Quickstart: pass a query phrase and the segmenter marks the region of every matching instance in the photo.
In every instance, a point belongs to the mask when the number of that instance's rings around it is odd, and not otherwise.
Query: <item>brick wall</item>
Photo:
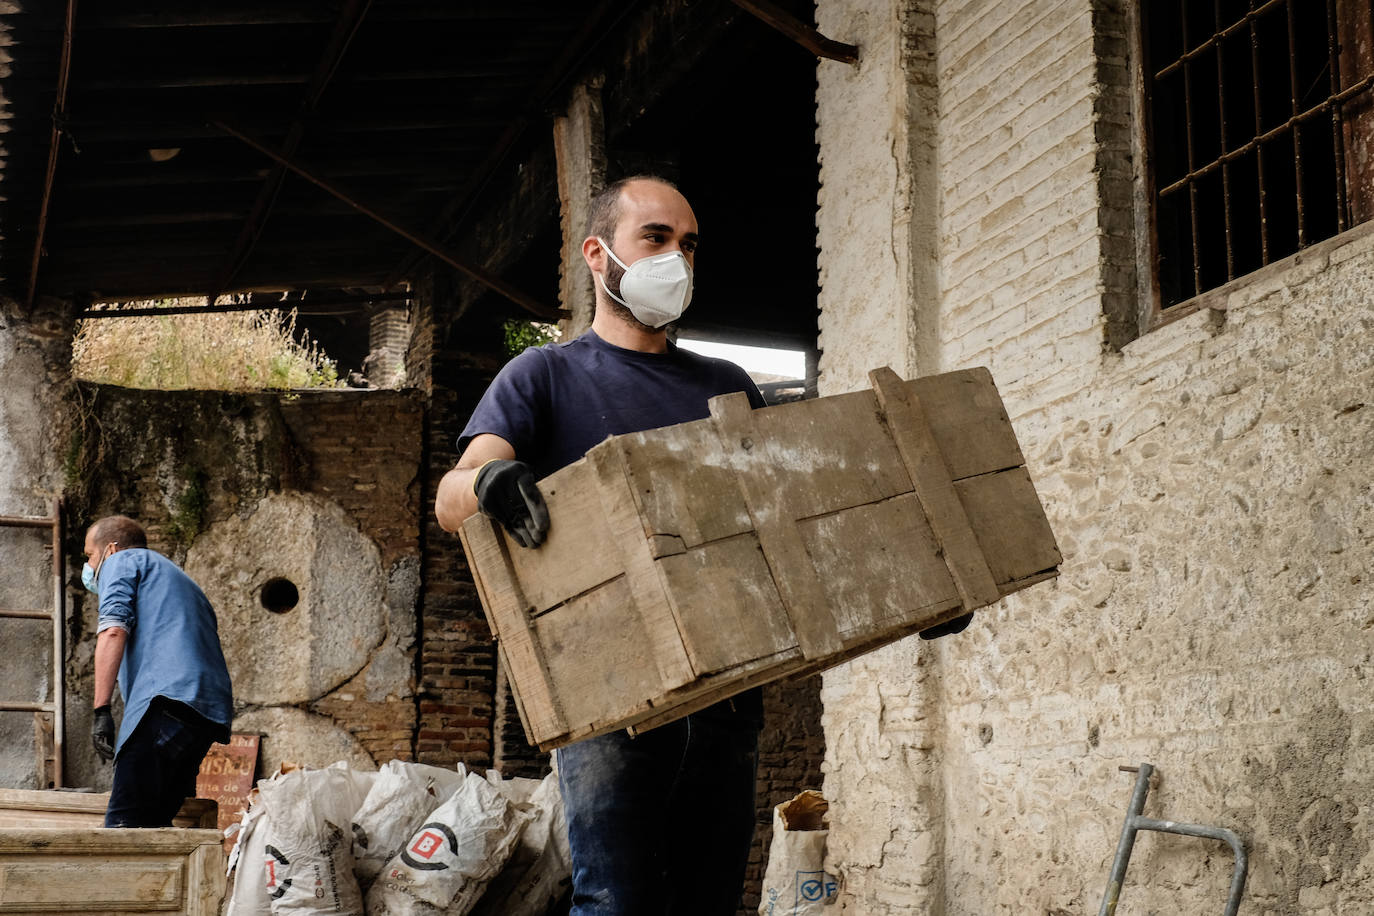
[[[1366,864],[1374,846],[1367,813],[1374,768],[1365,752],[1374,724],[1366,703],[1371,605],[1366,571],[1374,546],[1370,465],[1374,356],[1362,333],[1374,325],[1374,232],[1357,229],[1230,285],[1196,313],[1128,343],[1121,327],[1135,312],[1131,200],[1123,185],[1129,121],[1122,3],[1087,0],[951,0],[930,5],[940,112],[933,134],[939,169],[939,338],[943,368],[987,364],[999,384],[1065,558],[1060,577],[983,610],[967,632],[930,645],[903,642],[825,675],[826,793],[832,799],[831,867],[842,874],[844,913],[1073,914],[1096,911],[1134,780],[1117,766],[1148,761],[1160,768],[1145,814],[1234,828],[1250,844],[1251,870],[1243,911],[1278,914],[1364,912],[1374,905]],[[1137,843],[1121,905],[1173,912],[1219,911],[1232,863],[1222,845],[1149,833]],[[831,189],[821,199],[822,266],[834,278],[856,269],[859,250],[875,250],[892,207]],[[855,123],[854,100],[822,66],[819,120],[825,168],[838,175],[872,160],[909,121],[895,105],[863,112],[877,134],[866,142],[829,135],[827,123]],[[821,28],[840,39],[881,47],[876,30],[925,4],[821,3]],[[837,324],[881,324],[883,311],[927,308],[925,301],[845,300],[842,286],[821,296]],[[824,359],[836,370],[863,365],[866,344],[830,338]],[[891,319],[892,334],[906,334],[910,316]]]
[[[414,689],[414,618],[418,594],[421,400],[414,392],[349,391],[272,394],[141,391],[83,384],[84,447],[81,480],[69,490],[73,524],[68,540],[75,555],[83,527],[97,517],[118,512],[137,517],[147,528],[151,546],[184,563],[188,547],[220,523],[249,516],[265,496],[286,492],[308,493],[329,500],[379,551],[390,613],[371,660],[355,677],[309,702],[313,726],[338,730],[342,748],[351,742],[376,762],[413,756],[416,712]],[[69,686],[77,695],[89,695],[95,603],[77,592],[73,612],[73,644],[69,652]],[[208,592],[226,587],[226,582],[202,583]],[[330,760],[301,759],[320,766]],[[285,745],[293,736],[278,735]]]

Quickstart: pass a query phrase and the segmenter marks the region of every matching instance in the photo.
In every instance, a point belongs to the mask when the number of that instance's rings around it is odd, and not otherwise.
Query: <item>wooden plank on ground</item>
[[[943,458],[931,435],[922,404],[910,385],[904,382],[888,367],[871,371],[869,377],[919,499],[938,542],[967,611],[996,602],[1001,596],[953,484]]]

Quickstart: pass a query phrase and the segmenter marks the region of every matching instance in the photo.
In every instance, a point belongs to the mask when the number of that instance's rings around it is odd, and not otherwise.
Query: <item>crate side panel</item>
[[[794,519],[821,515],[895,496],[913,488],[900,455],[884,423],[872,392],[864,391],[793,403],[754,411],[755,441],[739,445],[738,460],[753,465],[766,464],[777,486],[786,489]]]
[[[903,383],[918,397],[924,410],[931,435],[944,458],[953,480],[1023,465],[1025,461],[1004,406],[990,373],[983,367],[923,377]]]
[[[832,606],[832,610],[846,644],[863,641],[895,627],[935,620],[959,595],[946,563],[940,557],[937,541],[914,493],[804,521],[799,526],[803,540]]]
[[[655,663],[650,639],[640,616],[635,611],[629,583],[623,577],[583,595],[536,619],[534,626],[535,636],[544,653],[550,678],[557,692],[559,705],[570,730],[626,718],[647,705],[647,700],[666,692]],[[539,735],[541,742],[550,736]]]
[[[794,648],[798,642],[755,534],[751,533],[712,543],[657,561],[675,608],[679,628],[697,674],[713,673]]]
[[[687,549],[749,531],[752,525],[745,499],[711,421],[697,421],[672,427],[627,435],[619,438],[623,450],[628,481],[647,535],[667,535],[678,537]]]
[[[504,535],[513,570],[523,593],[535,613],[543,612],[574,596],[598,586],[624,572],[621,554],[608,527],[594,472],[585,460],[580,460],[543,479],[539,485],[550,511],[551,524],[545,544],[534,550],[522,548]]]
[[[1058,566],[1063,561],[1054,536],[1026,468],[1014,468],[1008,470],[955,482],[955,488],[994,578],[999,585],[1027,578]]]

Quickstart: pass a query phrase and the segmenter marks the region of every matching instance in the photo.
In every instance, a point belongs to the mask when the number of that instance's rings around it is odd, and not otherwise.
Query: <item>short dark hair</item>
[[[624,189],[628,184],[640,181],[650,181],[659,183],[675,190],[679,190],[672,181],[657,175],[643,173],[622,178],[608,185],[592,200],[588,219],[587,236],[594,236],[612,242],[621,211],[621,196]]]
[[[90,528],[96,543],[104,543],[113,542],[122,548],[146,548],[147,544],[146,532],[138,522],[126,516],[115,515],[98,519]]]

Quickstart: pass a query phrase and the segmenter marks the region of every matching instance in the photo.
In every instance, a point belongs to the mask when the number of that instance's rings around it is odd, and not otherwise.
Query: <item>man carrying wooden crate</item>
[[[478,509],[502,524],[522,547],[538,549],[551,523],[536,481],[575,461],[607,437],[706,418],[710,397],[744,390],[755,408],[764,404],[750,377],[735,364],[681,350],[667,340],[667,326],[681,314],[691,297],[699,228],[691,206],[672,184],[654,176],[637,176],[612,183],[593,202],[583,256],[595,279],[596,311],[591,330],[572,341],[527,350],[504,367],[483,397],[458,441],[461,458],[439,485],[435,512],[444,529],[455,532]],[[738,906],[755,820],[754,784],[762,709],[759,689],[753,690],[633,738],[623,731],[577,742],[556,752],[573,860],[573,916],[676,914],[733,914]]]
[[[115,763],[111,796],[105,819],[105,827],[168,827],[186,797],[194,797],[199,765],[213,741],[229,742],[232,711],[230,679],[220,644],[214,611],[198,585],[171,561],[148,548],[143,527],[124,515],[100,519],[87,530],[84,547],[88,561],[83,569],[83,585],[98,596],[98,634],[94,657],[93,744],[101,759]],[[117,736],[110,705],[117,680],[124,703],[124,717]]]

